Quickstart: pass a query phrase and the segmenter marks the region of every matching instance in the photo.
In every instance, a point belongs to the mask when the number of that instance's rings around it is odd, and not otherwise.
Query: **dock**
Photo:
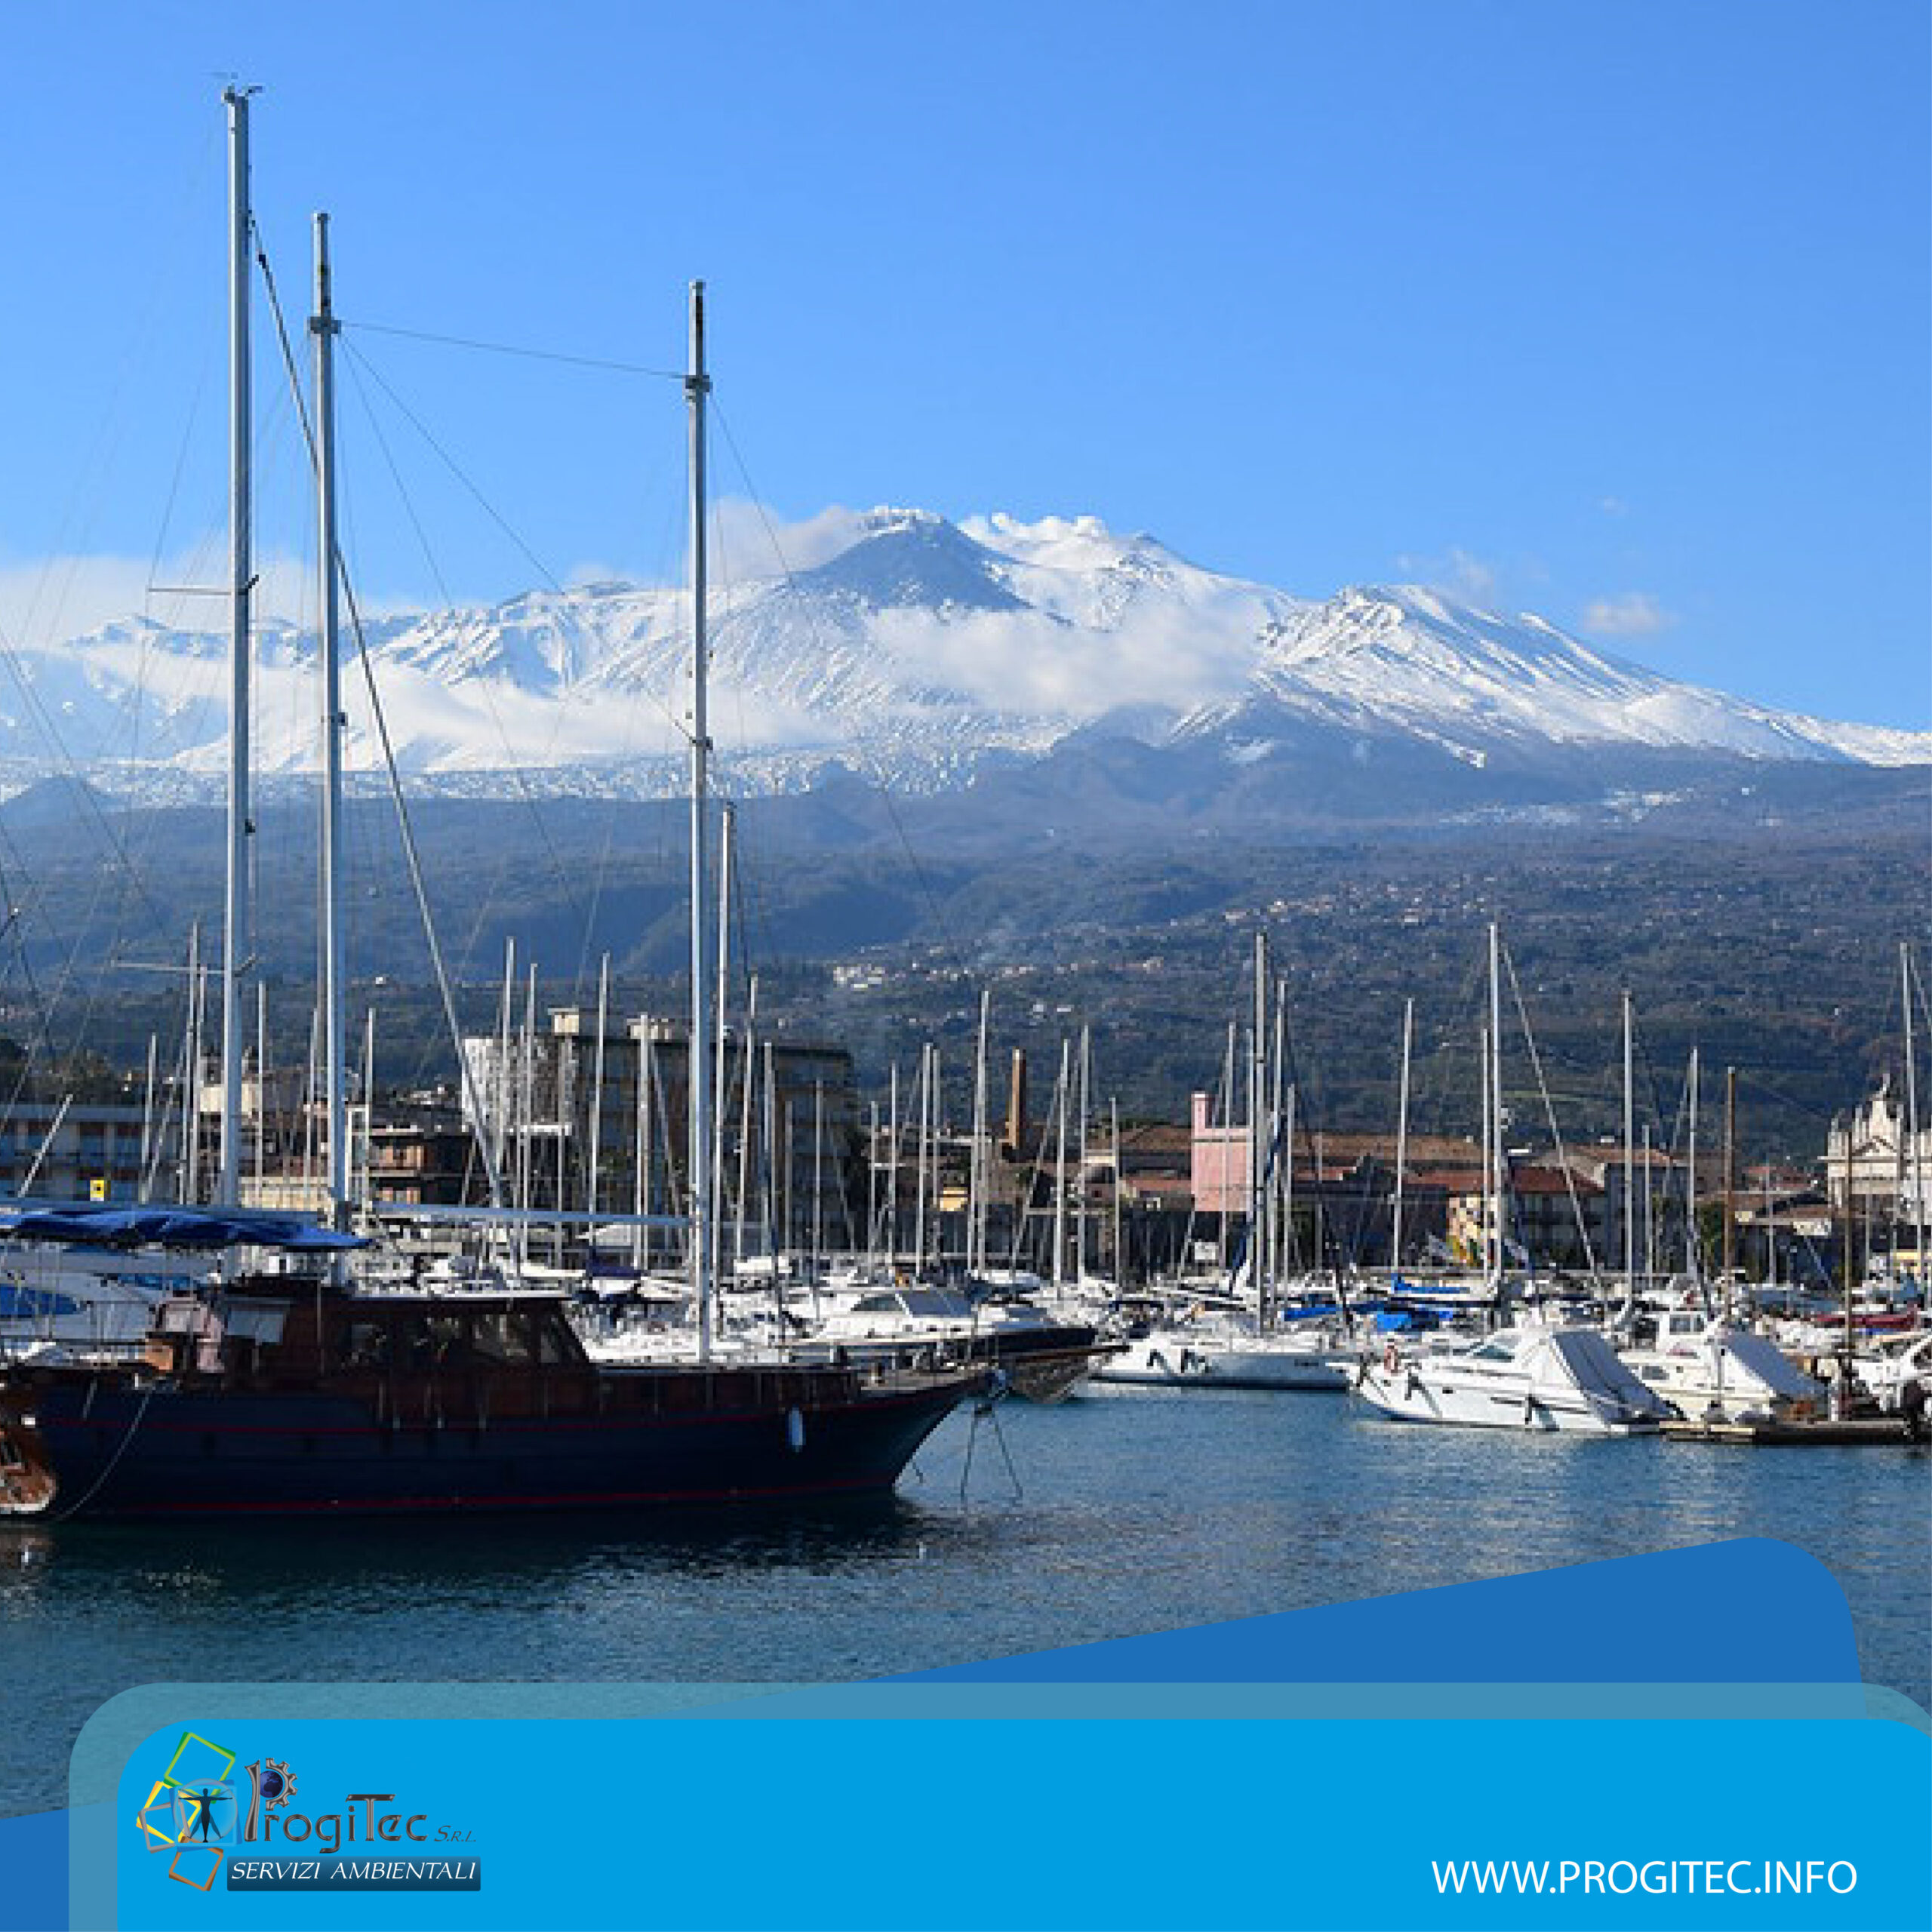
[[[1752,1421],[1698,1418],[1665,1421],[1661,1426],[1662,1434],[1672,1441],[1708,1442],[1746,1446],[1907,1446],[1932,1444],[1932,1435],[1909,1433],[1903,1419],[1895,1416],[1783,1421]]]

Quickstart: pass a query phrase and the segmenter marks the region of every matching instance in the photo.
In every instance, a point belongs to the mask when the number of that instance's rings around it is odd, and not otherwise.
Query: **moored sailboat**
[[[166,1210],[155,1226],[124,1225],[122,1238],[286,1262],[282,1274],[235,1272],[162,1303],[140,1360],[122,1365],[23,1363],[0,1371],[0,1514],[35,1517],[414,1512],[777,1500],[889,1489],[931,1431],[986,1379],[983,1371],[714,1361],[715,1283],[709,1195],[708,774],[703,290],[692,285],[688,374],[692,607],[691,860],[692,1011],[688,1156],[691,1270],[699,1328],[694,1359],[651,1367],[605,1367],[590,1361],[555,1297],[484,1291],[445,1297],[359,1285],[349,1260],[365,1244],[348,1232],[347,1142],[342,1101],[340,925],[331,914],[325,948],[331,1229],[237,1210],[241,1052],[236,980],[243,965],[248,867],[246,738],[251,588],[248,474],[248,94],[226,91],[229,124],[235,632],[220,1179],[215,1211]],[[332,525],[329,357],[334,332],[325,225],[317,220],[317,465],[321,504],[327,824],[339,799],[340,711],[331,671],[339,557]],[[325,903],[337,908],[334,838],[325,841]]]

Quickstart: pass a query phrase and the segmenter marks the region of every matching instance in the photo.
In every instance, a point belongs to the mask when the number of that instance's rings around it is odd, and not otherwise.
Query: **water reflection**
[[[1900,1451],[1724,1451],[1682,1445],[1405,1428],[1366,1418],[1334,1398],[1152,1394],[1001,1412],[1020,1493],[994,1444],[958,1417],[928,1447],[919,1476],[892,1497],[800,1509],[452,1519],[27,1527],[0,1531],[0,1616],[9,1632],[11,1724],[0,1727],[0,1811],[57,1804],[66,1743],[102,1699],[132,1684],[165,1680],[810,1679],[871,1676],[1743,1535],[1781,1536],[1820,1556],[1847,1588],[1868,1677],[1927,1701],[1932,1559],[1924,1540],[1932,1456]]]

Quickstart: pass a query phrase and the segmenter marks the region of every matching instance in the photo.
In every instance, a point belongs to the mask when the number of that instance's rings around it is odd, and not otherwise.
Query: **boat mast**
[[[249,89],[231,85],[223,92],[228,112],[229,174],[230,501],[231,584],[230,704],[223,986],[223,1084],[217,1204],[232,1207],[238,1199],[244,1043],[242,986],[250,920],[248,842],[252,832],[250,799],[250,685],[253,570],[251,547],[251,438],[250,325]],[[192,1105],[199,1106],[198,1078]]]
[[[990,1165],[988,1143],[989,1125],[988,1053],[991,989],[981,989],[976,1048],[972,1149],[970,1175],[967,1267],[970,1275],[983,1278],[986,1268],[986,1238]]]
[[[1266,933],[1257,931],[1254,947],[1254,1009],[1251,1044],[1249,1106],[1247,1270],[1258,1323],[1265,1327],[1268,1318],[1265,1153],[1263,1112],[1266,1098],[1268,957]]]
[[[1635,1119],[1632,1000],[1627,989],[1622,995],[1623,1097],[1624,1186],[1623,1189],[1624,1263],[1626,1303],[1634,1308],[1635,1297],[1636,1226],[1635,1210]]]
[[[1685,1235],[1687,1269],[1694,1285],[1702,1290],[1702,1275],[1697,1232],[1697,1134],[1700,1099],[1700,1051],[1695,1044],[1690,1049],[1688,1075],[1688,1155],[1685,1192]]]
[[[1409,1117],[1414,1009],[1413,997],[1405,999],[1398,1109],[1398,1127],[1391,1236],[1391,1285],[1399,1281]]]
[[[1737,1069],[1734,1066],[1726,1068],[1724,1129],[1724,1211],[1722,1244],[1722,1284],[1720,1292],[1727,1309],[1731,1294],[1731,1281],[1736,1266],[1737,1113]]]
[[[609,1002],[610,955],[607,951],[601,959],[591,1094],[588,1120],[585,1200],[592,1238],[598,1205],[598,1183],[601,1154],[601,1132]]]
[[[1490,1023],[1487,1043],[1490,1061],[1491,1204],[1494,1244],[1491,1283],[1500,1289],[1504,1277],[1504,1244],[1506,1222],[1503,1106],[1501,1081],[1501,1044],[1502,1014],[1500,924],[1492,921],[1489,928],[1490,981]]]
[[[734,1270],[746,1254],[746,1230],[758,1172],[754,1152],[754,1106],[757,1089],[756,1066],[758,976],[749,976],[742,1048],[739,1057],[739,1127],[735,1193],[733,1200],[732,1259]],[[721,1050],[714,1088],[716,1128],[712,1142],[715,1164],[713,1199],[716,1217],[715,1244],[721,1258],[724,1229],[723,1121],[729,1090],[722,1052],[724,1029],[721,1006],[718,1029]]]
[[[1088,1131],[1091,1103],[1091,1084],[1092,1059],[1090,1026],[1083,1023],[1080,1036],[1078,1097],[1078,1129],[1076,1138],[1077,1186],[1075,1208],[1075,1280],[1076,1285],[1088,1275],[1088,1268],[1087,1193],[1089,1151]]]
[[[1267,1190],[1268,1251],[1272,1260],[1269,1278],[1279,1289],[1287,1274],[1290,1247],[1283,1206],[1284,1174],[1292,1160],[1292,1138],[1283,1138],[1282,1125],[1287,1052],[1287,982],[1279,977],[1275,983],[1269,1109],[1269,1183]]]
[[[324,794],[321,833],[325,1084],[330,1225],[341,1231],[349,1226],[351,1186],[345,1061],[346,987],[341,878],[343,718],[340,681],[339,614],[335,472],[334,344],[340,325],[333,315],[328,214],[314,216],[315,311],[309,325],[314,339],[317,432],[318,555]]]
[[[1121,1147],[1118,1101],[1116,1097],[1110,1103],[1113,1186],[1112,1206],[1112,1274],[1116,1290],[1124,1284],[1125,1276],[1123,1257],[1122,1171]]]
[[[1065,1285],[1066,1180],[1069,1091],[1071,1078],[1070,1041],[1063,1035],[1058,1086],[1057,1091],[1057,1140],[1051,1282],[1057,1291]]]
[[[896,1275],[899,1234],[899,1193],[898,1168],[900,1134],[899,1072],[895,1060],[890,1069],[889,1103],[886,1189],[887,1200],[884,1226],[888,1275]]]
[[[714,1014],[715,1021],[712,1140],[712,1227],[721,1271],[724,1226],[726,1111],[729,1093],[728,1044],[730,924],[736,812],[728,801],[720,805],[718,851],[718,911]],[[744,1257],[746,1180],[745,1150],[749,1134],[752,1041],[754,1037],[757,986],[755,974],[750,977],[742,1057],[743,1094],[733,1242],[733,1267]]]
[[[1901,1164],[1901,1183],[1909,1186],[1913,1201],[1914,1275],[1922,1292],[1927,1280],[1925,1180],[1919,1121],[1913,1015],[1913,980],[1909,943],[1901,942],[1900,957],[1903,1015],[1906,1110],[1906,1158]]]
[[[706,403],[711,384],[705,368],[703,283],[690,285],[690,365],[685,383],[689,415],[690,569],[693,637],[691,739],[691,1035],[688,1054],[688,1157],[692,1287],[698,1315],[699,1361],[708,1364],[712,1350],[714,1289],[709,1225],[711,1206],[708,925],[705,915],[708,885],[707,791],[709,745],[707,715],[707,566],[706,489]]]

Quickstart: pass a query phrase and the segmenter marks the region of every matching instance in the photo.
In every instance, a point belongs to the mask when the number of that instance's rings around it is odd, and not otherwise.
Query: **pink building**
[[[1211,1125],[1211,1100],[1208,1094],[1196,1092],[1192,1097],[1191,1162],[1192,1192],[1195,1212],[1204,1214],[1242,1214],[1247,1211],[1250,1195],[1249,1129],[1245,1123],[1222,1126]]]

